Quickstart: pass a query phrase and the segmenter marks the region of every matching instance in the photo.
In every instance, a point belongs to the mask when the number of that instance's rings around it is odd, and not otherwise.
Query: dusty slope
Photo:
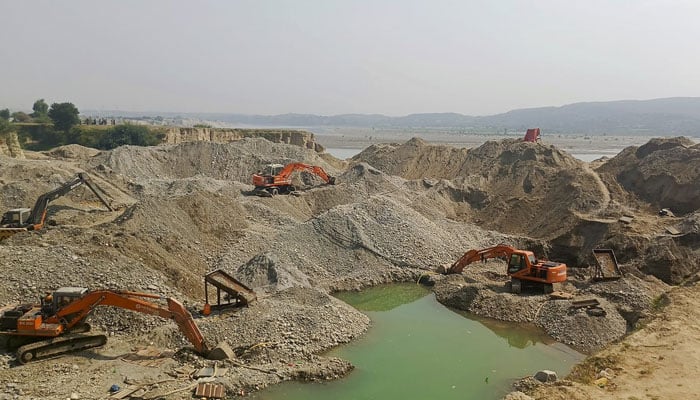
[[[558,399],[577,400],[600,399],[700,399],[700,383],[695,378],[699,372],[700,346],[700,326],[696,323],[700,317],[700,287],[696,284],[685,287],[679,287],[671,291],[668,296],[669,305],[659,311],[653,320],[641,329],[635,332],[620,343],[614,345],[590,358],[574,371],[571,376],[576,382],[567,381],[554,385],[537,385],[528,393],[535,399],[549,400]],[[600,372],[608,367],[610,372],[609,381],[604,387],[598,387],[592,382]]]
[[[430,145],[419,139],[415,138],[403,144],[370,146],[352,159],[370,163],[386,173],[410,179],[450,180],[438,182],[428,182],[431,187],[424,196],[451,207],[450,216],[465,221],[474,221],[487,228],[504,233],[526,235],[543,239],[551,239],[567,231],[578,220],[579,215],[595,213],[607,206],[609,199],[608,191],[597,176],[587,165],[555,147],[538,143],[528,143],[514,139],[487,142],[479,147],[470,150]]]
[[[49,211],[58,224],[36,233],[16,236],[0,244],[0,255],[11,278],[0,284],[0,304],[29,299],[63,284],[157,292],[184,300],[194,312],[202,306],[202,274],[214,268],[224,268],[257,289],[260,301],[238,312],[197,320],[209,339],[227,341],[240,353],[224,381],[232,391],[255,389],[287,379],[332,378],[346,373],[350,367],[346,362],[316,356],[319,352],[353,339],[368,327],[367,317],[328,296],[331,290],[360,288],[382,282],[413,280],[435,266],[452,262],[466,250],[506,242],[535,249],[539,254],[575,253],[576,243],[613,245],[631,274],[649,263],[643,256],[673,255],[687,265],[697,248],[697,214],[677,219],[687,235],[660,240],[665,220],[643,209],[629,227],[617,223],[617,217],[638,204],[606,199],[607,190],[593,170],[552,146],[511,141],[493,142],[469,151],[432,147],[416,139],[403,146],[408,150],[401,156],[401,145],[386,153],[342,171],[334,168],[342,165],[303,148],[248,139],[233,144],[193,143],[152,148],[125,147],[100,153],[73,146],[42,154],[28,154],[28,161],[0,158],[0,206],[30,206],[37,196],[85,169],[122,207],[114,213],[84,203],[92,198],[90,191],[77,191],[53,203]],[[586,271],[572,270],[571,292],[599,297],[610,317],[600,321],[585,315],[572,315],[560,324],[565,308],[538,295],[516,296],[503,292],[503,266],[485,264],[482,268],[439,282],[436,290],[446,304],[509,321],[521,316],[546,328],[555,338],[591,350],[619,337],[645,315],[664,285],[641,274],[608,286],[589,286]],[[37,386],[25,377],[41,373],[54,382],[73,382],[86,398],[94,398],[117,379],[112,373],[150,377],[158,375],[111,357],[128,352],[132,344],[153,343],[160,347],[181,348],[185,343],[173,324],[117,310],[97,310],[93,325],[114,335],[106,349],[65,358],[79,368],[64,370],[59,362],[49,373],[40,365],[0,369],[0,380],[18,380],[18,389],[45,398],[67,398],[66,385]],[[322,165],[339,176],[337,186],[306,187],[300,196],[248,197],[250,175],[266,163],[300,161]],[[183,365],[206,365],[202,358],[181,355],[159,371],[163,374]],[[410,165],[405,177],[385,166]],[[444,169],[449,174],[423,178],[421,170],[437,174]],[[13,365],[12,354],[4,353],[3,366]],[[695,271],[691,268],[675,273],[679,279]],[[573,327],[586,336],[567,336]],[[170,388],[184,381],[163,385]]]
[[[201,307],[202,275],[212,268],[224,267],[255,286],[261,297],[253,306],[231,315],[198,320],[210,341],[227,340],[234,348],[241,349],[267,342],[265,352],[248,352],[240,361],[260,370],[275,369],[278,373],[251,373],[248,367],[238,368],[226,383],[233,390],[261,387],[286,379],[343,375],[351,366],[338,360],[320,358],[312,355],[356,337],[368,327],[367,317],[330,298],[327,291],[342,288],[358,288],[382,282],[414,280],[426,269],[455,257],[460,251],[446,244],[456,241],[464,245],[484,245],[503,236],[475,228],[465,233],[462,225],[446,219],[431,220],[411,208],[411,199],[404,179],[388,176],[366,165],[357,165],[340,176],[338,186],[313,188],[299,197],[281,196],[269,199],[247,196],[249,175],[266,162],[303,161],[325,165],[312,151],[253,140],[244,140],[234,145],[190,144],[152,148],[125,147],[98,155],[75,146],[33,156],[35,161],[4,160],[0,174],[7,184],[3,188],[8,205],[31,205],[34,197],[60,184],[76,172],[86,170],[110,196],[122,199],[119,211],[96,210],[88,215],[76,207],[87,194],[77,191],[51,204],[50,214],[57,224],[36,233],[14,236],[0,245],[0,254],[7,262],[5,267],[12,278],[0,287],[0,303],[22,302],[62,285],[115,288],[159,293],[184,300],[195,311]],[[113,335],[105,354],[128,351],[129,343],[151,343],[176,349],[186,344],[172,323],[120,310],[97,309],[92,325]],[[64,388],[37,387],[20,378],[15,389],[49,398],[65,398],[71,394]],[[93,385],[86,385],[87,375],[71,374],[83,397],[96,397]],[[15,380],[40,365],[0,370],[3,379]],[[97,367],[102,372],[113,368],[129,376],[129,367],[115,359]],[[65,371],[58,369],[48,378],[58,382],[67,378]],[[287,367],[288,359],[304,360],[305,367]],[[271,272],[260,279],[259,265],[268,265]],[[67,362],[88,367],[79,357],[70,356]],[[147,376],[147,370],[137,368],[132,374]],[[5,353],[4,362],[12,364],[12,353]],[[186,358],[185,363],[203,364],[196,358]],[[243,182],[221,178],[240,177]]]
[[[232,144],[227,144],[208,142],[190,142],[177,145],[166,145],[154,147],[123,146],[111,151],[102,153],[90,160],[89,166],[107,170],[111,173],[120,174],[135,181],[155,179],[179,179],[198,176],[249,183],[251,175],[269,163],[286,164],[293,161],[302,161],[316,165],[320,165],[332,173],[336,172],[315,151],[292,145],[276,144],[260,138],[241,140]]]
[[[697,178],[700,173],[700,145],[684,137],[665,139],[653,139],[646,144],[638,147],[634,146],[629,147],[597,169],[599,173],[619,195],[624,196],[625,191],[657,208],[669,208],[675,213],[680,215],[695,211],[700,208],[700,182]],[[614,183],[618,184],[622,188],[616,188]]]

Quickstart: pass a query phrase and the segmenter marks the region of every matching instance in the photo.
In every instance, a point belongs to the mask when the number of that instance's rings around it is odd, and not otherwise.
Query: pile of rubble
[[[553,301],[541,294],[519,296],[506,292],[504,266],[490,263],[467,269],[462,276],[434,277],[436,297],[446,305],[500,320],[535,323],[556,339],[589,352],[623,336],[643,318],[668,286],[646,275],[640,258],[657,236],[658,219],[655,210],[640,208],[641,200],[629,203],[614,190],[628,190],[630,182],[619,182],[619,189],[610,190],[611,181],[622,175],[609,172],[606,177],[553,146],[510,140],[491,142],[470,150],[430,145],[417,138],[401,145],[376,145],[365,150],[347,165],[306,148],[247,138],[234,143],[194,142],[154,147],[125,146],[105,153],[72,145],[45,153],[29,153],[26,160],[2,158],[0,204],[5,209],[31,205],[36,197],[77,172],[86,171],[110,196],[119,209],[111,213],[94,204],[90,194],[78,190],[52,203],[49,217],[56,224],[34,233],[13,236],[0,244],[0,254],[7,277],[0,285],[0,304],[28,301],[63,285],[151,292],[182,300],[196,316],[203,307],[203,274],[214,269],[226,270],[258,293],[258,302],[238,311],[196,319],[210,342],[227,341],[236,352],[236,358],[227,362],[228,374],[220,378],[231,393],[249,392],[288,379],[329,379],[341,376],[353,368],[349,363],[318,354],[360,336],[369,326],[368,317],[330,296],[335,290],[355,290],[381,283],[415,280],[460,257],[464,251],[505,242],[533,249],[545,256],[569,255],[571,281],[563,288],[581,298],[595,298],[601,311],[592,314],[566,300]],[[139,343],[177,350],[187,344],[174,323],[121,310],[98,308],[92,324],[110,335],[109,345],[90,360],[66,356],[67,361],[79,366],[69,380],[82,389],[81,396],[93,398],[115,381],[134,380],[157,382],[158,376],[146,366],[123,366],[117,357]],[[250,197],[250,176],[267,164],[294,161],[320,165],[338,178],[336,186],[304,187],[299,196]],[[71,397],[70,389],[41,387],[21,374],[40,372],[49,379],[68,378],[58,361],[55,370],[29,365],[15,369],[12,353],[4,353],[0,380],[17,383],[11,389],[32,396]],[[628,274],[617,282],[589,283],[590,247],[602,244],[619,244],[617,254],[630,250],[636,257],[620,257]],[[697,213],[675,218],[687,235],[669,238],[682,254],[670,267],[681,278],[698,272],[689,267],[698,251]],[[209,362],[189,353],[178,353],[161,371],[172,372],[185,366],[210,367]],[[646,159],[686,156],[697,147],[683,145],[683,151],[662,144],[644,151]],[[616,220],[633,207],[638,221],[628,226]],[[630,150],[609,161],[619,172]],[[162,390],[177,388],[174,382],[158,384]],[[622,243],[637,243],[637,249],[627,249]]]

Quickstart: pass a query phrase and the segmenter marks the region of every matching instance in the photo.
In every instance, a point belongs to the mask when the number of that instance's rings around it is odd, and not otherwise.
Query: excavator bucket
[[[233,350],[227,342],[223,342],[218,343],[217,346],[210,350],[206,356],[207,359],[214,360],[218,360],[233,359],[235,358],[235,354]]]

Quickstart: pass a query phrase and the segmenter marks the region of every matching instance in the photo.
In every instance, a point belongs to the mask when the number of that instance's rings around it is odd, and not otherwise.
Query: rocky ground
[[[330,296],[336,290],[354,290],[381,283],[406,281],[429,275],[438,299],[449,306],[499,320],[535,323],[557,340],[592,353],[650,322],[664,294],[699,270],[700,147],[685,139],[658,140],[626,151],[607,162],[583,163],[555,146],[509,139],[488,142],[470,150],[429,144],[418,138],[400,144],[371,146],[348,162],[296,146],[272,143],[258,138],[227,144],[197,142],[148,148],[125,146],[106,153],[72,145],[44,153],[27,152],[24,161],[0,155],[0,206],[4,209],[31,206],[36,197],[84,170],[108,195],[116,211],[107,211],[88,190],[78,189],[51,203],[49,219],[56,224],[37,232],[16,235],[0,243],[0,252],[6,277],[0,284],[0,304],[27,302],[60,286],[120,289],[154,293],[182,300],[192,312],[209,343],[226,342],[235,350],[236,358],[216,364],[230,396],[241,396],[285,380],[321,380],[338,378],[353,369],[347,361],[321,356],[324,351],[360,336],[369,326],[368,317]],[[107,347],[19,367],[10,349],[0,355],[0,398],[102,398],[112,384],[143,388],[145,398],[167,397],[191,398],[191,371],[214,364],[185,349],[188,345],[173,323],[143,314],[102,307],[90,318],[94,329],[110,335]],[[553,300],[535,291],[518,296],[505,291],[505,265],[497,260],[467,268],[462,275],[442,276],[431,274],[439,265],[450,264],[467,249],[488,247],[503,242],[534,250],[538,255],[568,262],[570,280],[560,288],[580,299],[598,299],[602,312],[594,315],[581,308],[572,308],[571,300]],[[301,161],[321,166],[337,178],[337,185],[327,186],[311,176],[296,176],[300,196],[251,197],[250,176],[267,164]],[[247,308],[202,317],[204,273],[221,268],[255,289],[259,299]],[[616,281],[592,283],[593,247],[614,248],[626,277]],[[159,355],[133,362],[138,346],[151,346]],[[672,208],[677,216],[663,218],[656,213],[662,207]],[[669,234],[666,227],[678,228],[679,234]]]

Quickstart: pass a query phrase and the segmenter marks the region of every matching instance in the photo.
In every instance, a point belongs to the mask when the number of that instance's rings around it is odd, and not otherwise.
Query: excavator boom
[[[456,274],[461,273],[466,266],[477,261],[485,261],[486,259],[497,258],[497,257],[506,258],[516,250],[514,247],[503,244],[479,250],[472,249],[468,251],[459,259],[452,264],[446,271],[447,274]]]
[[[113,211],[110,205],[104,197],[100,193],[85,173],[78,173],[74,179],[63,184],[58,188],[43,194],[39,196],[31,212],[27,221],[28,225],[32,226],[32,230],[40,230],[44,223],[48,204],[52,201],[63,196],[78,187],[84,184],[89,188],[108,209],[108,210]]]
[[[44,225],[46,217],[48,205],[50,202],[68,193],[79,186],[86,185],[110,211],[114,211],[111,206],[85,173],[78,173],[73,179],[63,184],[59,187],[43,194],[38,197],[32,209],[19,209],[11,210],[5,213],[0,224],[0,240],[11,236],[17,233],[26,231],[41,230]],[[29,212],[25,219],[26,211]]]

